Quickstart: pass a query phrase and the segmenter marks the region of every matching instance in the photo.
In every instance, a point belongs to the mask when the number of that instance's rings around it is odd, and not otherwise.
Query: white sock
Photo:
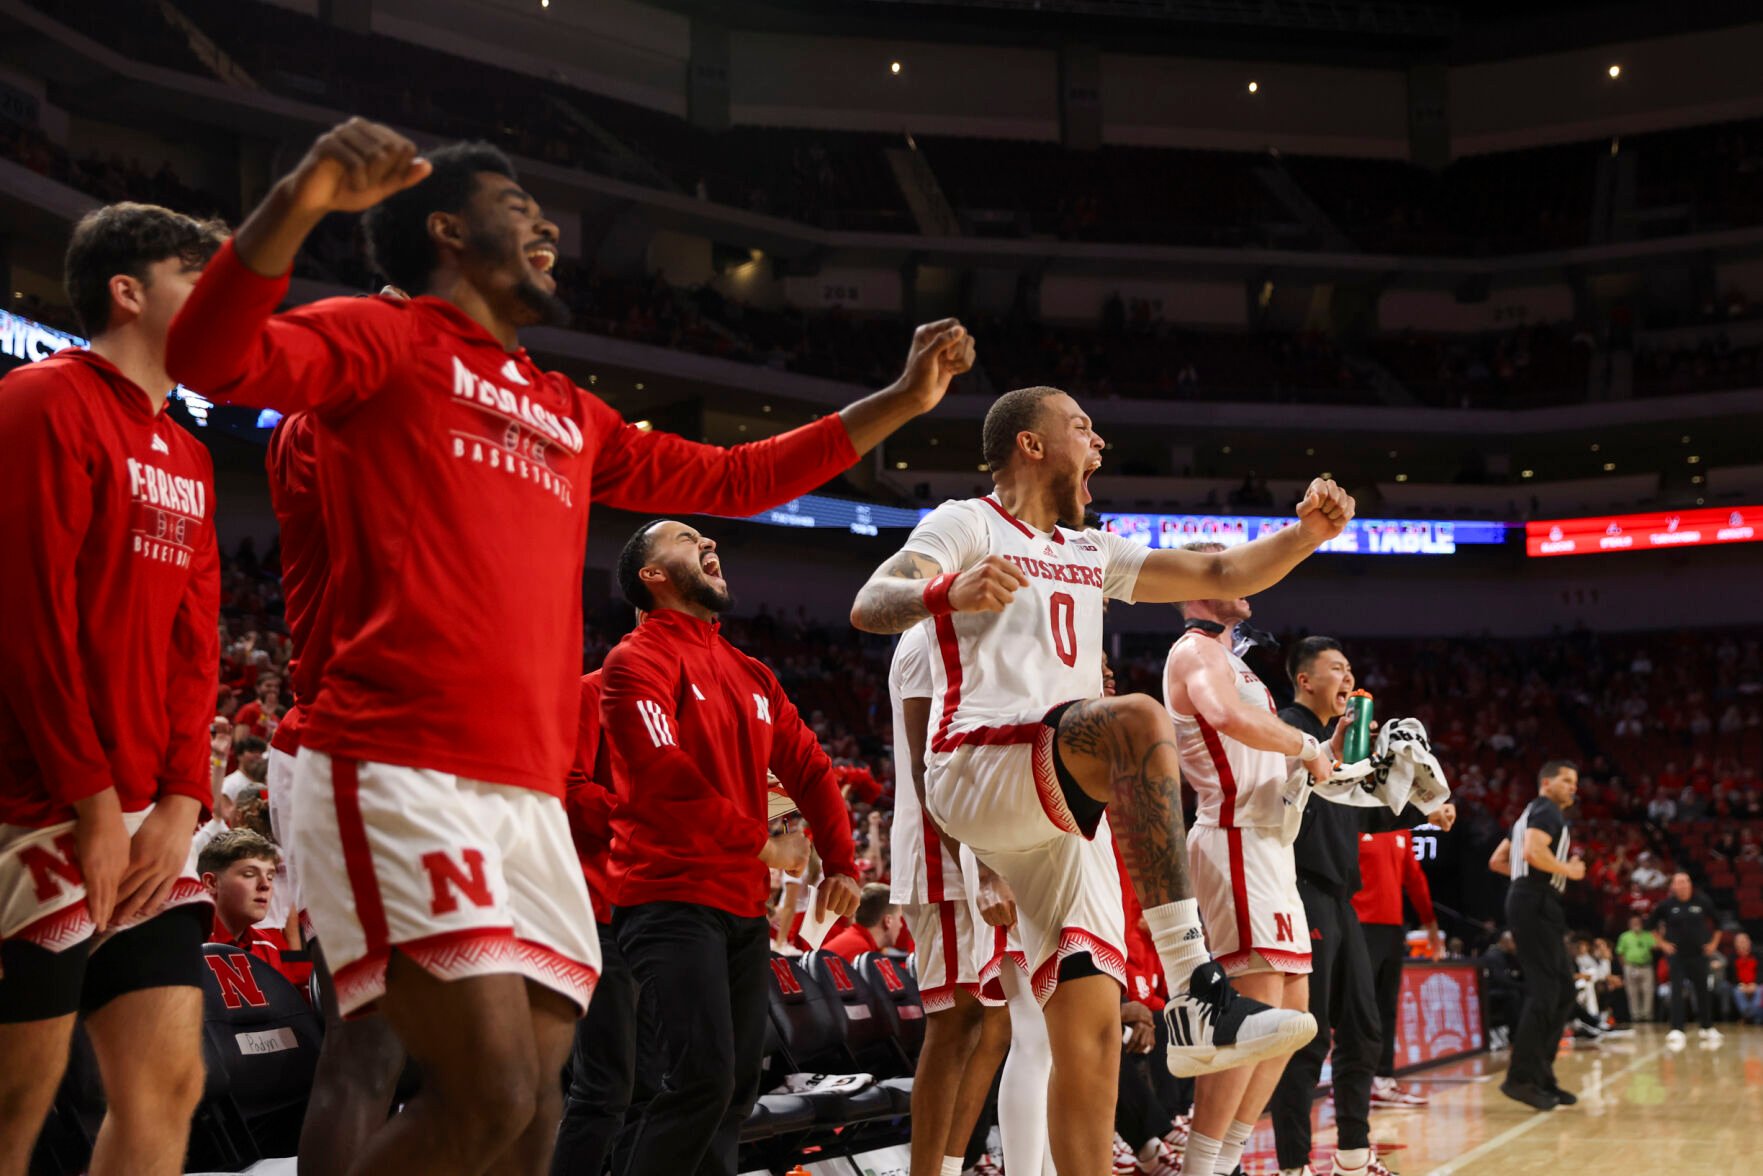
[[[1233,1120],[1227,1128],[1220,1146],[1218,1160],[1214,1171],[1222,1176],[1229,1176],[1238,1166],[1252,1131],[1252,1125]]]
[[[1338,1150],[1335,1157],[1335,1165],[1341,1169],[1353,1170],[1365,1168],[1368,1164],[1371,1153],[1369,1147]]]
[[[1222,1144],[1221,1140],[1207,1136],[1195,1131],[1190,1134],[1184,1155],[1183,1172],[1199,1174],[1215,1172]]]
[[[1189,898],[1145,909],[1143,913],[1164,972],[1168,990],[1172,995],[1185,992],[1193,970],[1210,959],[1201,925],[1196,900]]]
[[[964,1156],[945,1156],[942,1163],[940,1176],[961,1176],[964,1166]]]
[[[998,1116],[1005,1171],[1032,1176],[1051,1170],[1051,1158],[1047,1138],[1047,1097],[1052,1065],[1050,1043],[1041,1009],[1024,974],[1012,961],[1005,960],[1000,978],[1008,1001],[1012,1038],[1003,1066],[998,1095]]]

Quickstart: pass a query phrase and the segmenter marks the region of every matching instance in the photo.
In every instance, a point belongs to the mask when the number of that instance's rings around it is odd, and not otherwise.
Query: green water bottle
[[[1350,693],[1348,713],[1343,720],[1349,724],[1344,741],[1342,757],[1344,763],[1351,764],[1369,759],[1372,751],[1373,696],[1362,688]]]

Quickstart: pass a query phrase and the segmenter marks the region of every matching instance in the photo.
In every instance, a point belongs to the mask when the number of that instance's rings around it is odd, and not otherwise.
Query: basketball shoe
[[[1221,966],[1210,961],[1195,970],[1186,991],[1175,996],[1165,1005],[1164,1014],[1170,1043],[1166,1052],[1166,1064],[1173,1075],[1184,1079],[1252,1063],[1274,1056],[1295,1052],[1316,1035],[1316,1019],[1307,1011],[1278,1009],[1235,992]]]
[[[1430,1100],[1426,1096],[1404,1089],[1394,1078],[1376,1077],[1373,1082],[1370,1102],[1373,1106],[1397,1108],[1415,1108],[1427,1106]]]

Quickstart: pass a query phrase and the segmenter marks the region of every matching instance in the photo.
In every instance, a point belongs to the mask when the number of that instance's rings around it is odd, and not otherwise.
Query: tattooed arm
[[[915,551],[904,550],[879,568],[860,591],[852,609],[851,620],[856,629],[885,634],[902,632],[931,615],[923,599],[928,582],[945,571],[939,562]],[[951,612],[1001,611],[1010,602],[1018,588],[1028,585],[1027,577],[1020,569],[1001,556],[989,556],[959,574],[950,586],[948,596]]]
[[[943,568],[930,557],[911,551],[901,551],[877,569],[857,595],[851,614],[852,625],[863,631],[886,634],[900,633],[930,616],[922,598],[928,581],[942,573]]]

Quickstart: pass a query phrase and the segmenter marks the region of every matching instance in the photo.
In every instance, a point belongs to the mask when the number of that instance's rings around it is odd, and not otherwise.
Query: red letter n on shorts
[[[1274,917],[1277,942],[1294,942],[1293,918],[1290,914],[1275,913]]]
[[[53,850],[39,845],[26,846],[19,851],[18,859],[29,871],[36,900],[41,903],[52,901],[65,893],[64,882],[76,888],[83,886],[83,877],[77,863],[77,851],[74,835],[70,832],[56,837],[53,842]]]
[[[424,854],[420,860],[429,875],[432,889],[431,912],[438,916],[452,913],[460,907],[458,897],[461,893],[473,905],[481,908],[492,906],[494,901],[486,875],[484,854],[479,849],[467,848],[459,854],[464,863],[463,868],[444,852],[437,851]]]

